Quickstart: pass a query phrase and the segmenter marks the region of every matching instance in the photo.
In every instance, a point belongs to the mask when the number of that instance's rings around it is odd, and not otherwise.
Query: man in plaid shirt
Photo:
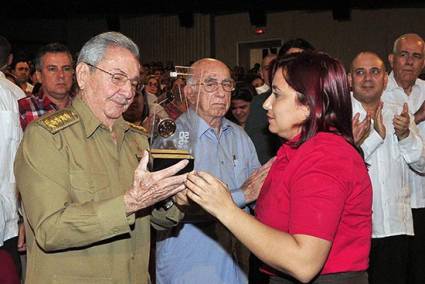
[[[38,94],[23,98],[18,101],[21,124],[23,131],[29,123],[46,113],[62,109],[70,105],[72,97],[71,92],[74,70],[72,56],[69,50],[65,45],[58,43],[52,43],[44,46],[40,49],[35,60],[36,76],[42,85]]]

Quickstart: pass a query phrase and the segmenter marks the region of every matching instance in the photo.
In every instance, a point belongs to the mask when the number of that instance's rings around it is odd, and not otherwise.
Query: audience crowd
[[[0,35],[0,283],[131,283],[257,283],[393,283],[408,284],[425,283],[425,80],[425,42],[419,34],[409,33],[397,37],[386,60],[371,50],[360,50],[346,71],[339,61],[300,37],[286,41],[277,54],[269,53],[249,70],[239,66],[230,67],[216,58],[195,58],[185,69],[170,62],[144,62],[135,43],[121,33],[107,32],[89,39],[75,59],[66,45],[54,42],[41,47],[33,59],[22,55],[14,57],[10,42]],[[171,122],[179,138],[163,136],[169,148],[178,148],[179,143],[190,143],[190,153],[196,159],[188,175],[186,161],[153,173],[149,171],[149,151],[156,136],[161,135],[160,125]],[[171,157],[179,159],[180,152]]]

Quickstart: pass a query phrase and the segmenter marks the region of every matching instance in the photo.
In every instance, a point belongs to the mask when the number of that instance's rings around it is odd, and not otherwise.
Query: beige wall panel
[[[194,14],[194,28],[188,28],[180,27],[178,17],[176,16],[164,16],[156,15],[121,19],[121,31],[134,39],[139,46],[141,51],[141,58],[143,62],[163,61],[161,62],[172,61],[178,65],[184,65],[193,60],[210,55],[210,30],[209,15]]]
[[[310,41],[319,49],[325,51],[342,60],[347,67],[352,58],[357,52],[367,49],[372,50],[385,57],[390,49],[395,38],[400,34],[413,31],[425,37],[425,9],[385,9],[381,10],[352,10],[351,21],[341,22],[333,20],[331,11],[312,12],[304,11],[294,11],[274,13],[268,13],[266,33],[262,35],[256,35],[250,24],[248,13],[218,16],[216,18],[216,56],[232,66],[237,62],[237,41],[256,41],[280,38],[286,40],[297,37],[301,37]]]

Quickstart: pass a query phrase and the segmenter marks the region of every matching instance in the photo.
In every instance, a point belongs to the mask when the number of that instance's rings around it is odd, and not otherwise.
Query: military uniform
[[[28,264],[26,278],[27,283],[149,283],[148,266],[150,243],[150,224],[159,229],[174,226],[183,214],[174,206],[169,211],[157,210],[143,210],[126,217],[123,195],[132,185],[134,171],[138,164],[137,156],[148,147],[147,139],[143,132],[120,118],[114,123],[113,130],[116,138],[114,143],[111,133],[94,115],[87,105],[78,96],[71,107],[46,116],[28,126],[15,160],[15,171],[18,189],[22,197],[26,217]]]

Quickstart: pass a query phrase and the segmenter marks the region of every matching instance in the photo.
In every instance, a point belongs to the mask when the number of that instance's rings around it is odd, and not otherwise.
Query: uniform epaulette
[[[129,126],[129,130],[130,129],[145,135],[148,135],[148,131],[143,127],[129,122],[127,122]]]
[[[80,120],[78,114],[68,109],[64,109],[52,113],[47,115],[39,120],[38,123],[46,129],[53,134],[54,134],[63,129],[79,121]]]

